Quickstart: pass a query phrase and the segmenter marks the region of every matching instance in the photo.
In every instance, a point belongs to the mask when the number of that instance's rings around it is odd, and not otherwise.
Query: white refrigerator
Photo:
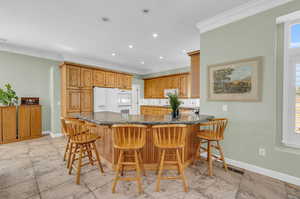
[[[94,87],[94,112],[110,111],[113,112],[120,112],[119,105],[119,101],[118,97],[119,89],[113,88],[108,88]]]

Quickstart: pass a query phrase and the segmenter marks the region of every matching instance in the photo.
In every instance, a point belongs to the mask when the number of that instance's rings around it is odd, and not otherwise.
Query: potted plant
[[[17,105],[18,101],[18,96],[17,98],[16,93],[12,88],[10,84],[6,84],[4,89],[0,88],[0,102],[2,105],[9,106],[13,106]]]
[[[174,118],[178,118],[179,114],[179,106],[183,103],[178,99],[178,95],[176,94],[170,94],[172,93],[168,94],[169,102],[171,106],[172,110],[172,117]]]

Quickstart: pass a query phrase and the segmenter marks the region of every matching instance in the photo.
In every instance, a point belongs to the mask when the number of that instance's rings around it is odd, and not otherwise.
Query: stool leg
[[[179,164],[179,169],[180,177],[181,177],[183,181],[184,191],[187,192],[188,192],[188,187],[185,176],[184,172],[184,168],[182,162],[182,160],[180,156],[179,149],[176,149],[177,158],[178,166]],[[184,153],[184,151],[182,148],[182,153]]]
[[[208,172],[209,176],[212,176],[212,161],[211,146],[211,142],[209,141],[208,140],[207,151],[208,149],[207,153],[208,165]]]
[[[76,154],[76,153],[78,149],[78,145],[76,144],[75,143],[75,148],[73,152],[72,149],[73,151],[72,146],[71,144],[70,152],[71,151],[69,159],[70,162],[68,167],[69,169],[69,174],[71,174],[73,167],[73,163],[75,162]]]
[[[142,189],[141,176],[140,165],[139,160],[139,156],[137,150],[134,151],[135,161],[137,175],[136,180],[137,180],[138,188],[138,192],[141,193],[142,193]]]
[[[70,142],[69,145],[69,153],[68,157],[67,168],[70,168],[71,159],[73,150],[73,143]]]
[[[119,158],[118,161],[117,165],[115,178],[113,184],[112,189],[112,193],[115,193],[116,186],[119,179],[120,170],[122,161],[123,154],[123,150],[120,150]]]
[[[218,147],[221,157],[221,158],[223,162],[223,164],[225,171],[228,171],[227,164],[226,165],[224,154],[220,144],[218,140],[217,143]]]
[[[161,157],[160,161],[160,165],[158,174],[157,178],[156,191],[159,192],[160,190],[160,185],[161,177],[163,169],[165,154],[165,148],[164,150],[163,148]]]
[[[63,161],[66,161],[67,157],[67,155],[70,145],[69,147],[70,143],[70,139],[68,136],[67,141],[67,143],[65,149]]]
[[[158,155],[158,160],[156,172],[156,174],[157,176],[159,171],[161,159],[162,155],[162,151],[158,149],[158,153],[159,157]]]
[[[198,142],[195,155],[193,162],[194,165],[199,157],[200,160],[201,159],[200,154],[201,156],[201,150],[200,152],[201,148],[201,140],[199,140],[199,144]]]
[[[93,157],[92,154],[91,143],[87,143],[89,144],[86,144],[87,156],[88,154],[89,161],[91,165],[94,165]]]
[[[79,185],[80,183],[80,176],[82,163],[83,149],[83,145],[80,145],[80,152],[78,162],[77,170],[76,183],[77,184]]]
[[[122,164],[121,167],[121,176],[124,176],[124,171],[125,165]],[[126,158],[126,151],[124,151],[122,162],[125,162]]]
[[[141,155],[141,151],[138,151],[139,160],[141,169],[142,169],[143,175],[146,176],[145,168],[144,167],[143,160]]]
[[[100,158],[99,154],[96,147],[95,142],[93,142],[92,145],[93,145],[93,149],[95,153],[97,162],[98,162],[98,165],[101,172],[104,173],[104,171]]]

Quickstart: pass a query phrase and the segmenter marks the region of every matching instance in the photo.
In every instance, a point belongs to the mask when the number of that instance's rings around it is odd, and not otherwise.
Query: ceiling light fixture
[[[148,14],[150,10],[148,9],[144,9],[142,10],[143,14]]]
[[[184,49],[184,50],[181,51],[184,53],[188,52]]]
[[[128,46],[131,50],[133,47],[133,45],[128,45]]]
[[[165,58],[162,56],[160,56],[159,59],[161,59],[161,60]]]
[[[158,34],[156,33],[154,33],[152,34],[153,38],[157,38],[158,36]]]
[[[116,53],[112,53],[112,56],[116,56]]]
[[[141,61],[141,64],[144,65],[146,63],[143,61]]]

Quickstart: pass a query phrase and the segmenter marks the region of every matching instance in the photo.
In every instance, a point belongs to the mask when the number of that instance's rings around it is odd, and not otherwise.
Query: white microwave
[[[131,98],[132,96],[131,91],[121,90],[120,90],[118,94],[118,104],[122,106],[131,106]]]
[[[164,97],[168,97],[169,94],[177,94],[178,96],[179,92],[178,94],[178,89],[164,89]]]

